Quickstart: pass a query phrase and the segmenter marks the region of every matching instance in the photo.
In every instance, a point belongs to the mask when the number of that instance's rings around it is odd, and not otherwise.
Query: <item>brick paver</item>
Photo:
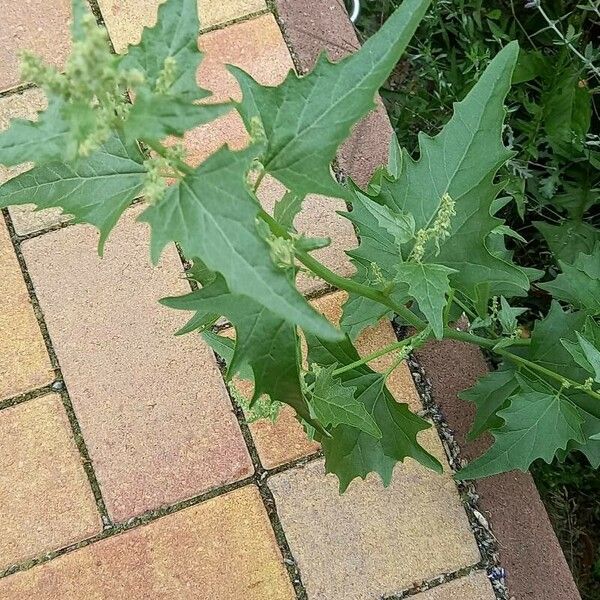
[[[99,514],[76,447],[71,436],[70,426],[59,396],[48,395],[1,411],[0,413],[0,570],[10,565],[75,542],[99,532],[102,528]],[[20,597],[0,594],[3,598],[15,600]]]
[[[266,9],[266,4],[265,0],[229,0],[221,2],[217,2],[214,0],[199,0],[200,19],[202,27],[208,27],[218,25],[234,19],[236,19],[254,12]]]
[[[22,119],[35,120],[38,112],[44,110],[47,105],[45,94],[41,90],[31,89],[19,94],[15,94],[0,98],[0,131],[8,128],[11,120],[18,118]],[[34,212],[34,205],[23,205],[9,208],[15,230],[19,235],[23,235],[44,229],[68,219],[58,207]],[[28,169],[32,165],[24,165],[8,168],[0,164],[0,184]]]
[[[32,569],[0,581],[0,597],[17,600],[120,600],[124,598],[131,600],[294,600],[295,596],[285,569],[272,531],[256,488],[250,486],[160,519],[147,525],[89,546]]]
[[[230,99],[241,100],[241,91],[234,77],[226,68],[226,64],[233,64],[245,70],[260,83],[264,85],[278,85],[294,66],[280,30],[273,16],[269,14],[230,26],[226,28],[201,35],[199,45],[205,56],[198,71],[198,82],[200,86],[213,92],[210,102],[223,102]],[[235,149],[243,148],[248,142],[248,135],[238,114],[234,111],[210,124],[199,127],[187,133],[184,139],[189,161],[195,165],[226,143]]]
[[[20,82],[19,53],[26,50],[36,53],[48,63],[61,68],[70,50],[70,34],[68,25],[70,17],[70,0],[7,0],[2,0],[0,26],[0,91],[16,86]]]
[[[347,597],[354,600],[369,599],[400,591],[415,581],[423,580],[476,563],[480,557],[454,483],[449,473],[442,477],[417,465],[410,460],[396,468],[392,485],[384,489],[377,476],[370,476],[366,482],[355,480],[345,495],[339,496],[336,477],[324,475],[322,461],[314,462],[305,467],[273,476],[269,484],[274,494],[282,523],[294,555],[298,560],[309,595],[325,600]],[[286,449],[286,437],[293,431],[293,438],[301,433],[300,424],[285,417],[281,424],[262,423],[260,435],[255,440],[263,462],[289,459],[293,450]],[[421,410],[422,406],[407,366],[403,365],[394,372],[388,384],[397,400],[408,403],[413,411]],[[389,322],[384,321],[375,328],[367,329],[356,343],[362,355],[397,340]],[[335,293],[313,302],[333,323],[339,320],[345,293]],[[432,429],[422,435],[421,441],[445,463],[445,457],[436,433]],[[392,359],[388,355],[370,363],[377,370],[385,370]]]
[[[484,572],[477,572],[434,588],[420,594],[414,595],[415,600],[495,600],[496,596],[488,579]]]
[[[185,314],[159,306],[160,297],[184,293],[190,289],[181,277],[182,267],[174,248],[169,248],[160,267],[151,268],[148,256],[149,235],[146,226],[133,222],[140,210],[136,208],[128,213],[107,244],[104,260],[97,256],[97,233],[89,226],[74,226],[24,242],[23,250],[71,397],[94,463],[109,512],[117,521],[193,495],[218,485],[248,476],[251,472],[251,463],[222,380],[211,352],[197,336],[175,337],[172,333],[185,321]]]
[[[135,44],[139,42],[144,27],[150,27],[154,25],[158,8],[164,0],[98,0],[98,4],[115,48],[118,53],[124,52],[129,44]],[[215,0],[198,0],[199,18],[201,28],[211,27],[266,9],[265,0],[224,0],[219,2]]]
[[[305,466],[273,476],[268,483],[274,495],[278,512],[293,554],[298,562],[309,597],[324,600],[347,598],[354,600],[371,600],[403,590],[415,582],[477,563],[480,557],[454,482],[449,474],[442,476],[427,470],[410,460],[397,467],[391,485],[384,489],[379,478],[373,474],[365,481],[355,480],[344,494],[339,494],[337,477],[324,474],[324,463],[319,459]],[[443,451],[435,431],[430,430],[419,439],[443,461]]]
[[[15,396],[50,383],[54,377],[52,366],[46,348],[29,296],[9,234],[3,219],[0,214],[0,400]]]

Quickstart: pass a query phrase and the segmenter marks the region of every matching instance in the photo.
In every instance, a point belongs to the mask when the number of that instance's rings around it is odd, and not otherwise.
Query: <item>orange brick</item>
[[[48,395],[0,411],[0,513],[2,517],[0,528],[0,569],[43,553],[57,549],[98,533],[101,529],[100,517],[76,447],[72,438],[71,429],[59,397],[55,395]],[[15,598],[19,596],[2,596]]]
[[[103,260],[97,256],[97,232],[89,226],[73,226],[26,241],[23,250],[75,410],[93,461],[108,509],[114,519],[123,520],[151,509],[193,496],[221,484],[244,478],[252,472],[251,462],[212,352],[198,336],[175,337],[172,333],[185,322],[186,315],[159,305],[158,300],[163,297],[185,293],[190,290],[182,276],[182,266],[174,246],[168,248],[159,267],[153,269],[148,258],[149,231],[145,225],[134,222],[141,208],[137,206],[126,214],[108,242]]]
[[[19,54],[23,51],[28,50],[38,55],[49,64],[62,68],[70,50],[70,42],[69,21],[71,17],[70,0],[7,0],[3,0],[0,27],[0,91],[13,87],[20,82],[19,65]]]
[[[91,598],[141,600],[238,600],[292,600],[296,597],[289,580],[267,516],[256,487],[250,486],[157,520],[147,525],[89,546],[32,569],[0,580],[0,597],[24,600],[87,600]]]
[[[43,338],[31,304],[28,292],[6,227],[0,215],[0,400],[29,391],[50,383],[55,378]]]
[[[230,99],[241,100],[241,92],[233,75],[225,68],[228,63],[244,69],[262,85],[277,85],[283,80],[288,72],[293,69],[293,63],[279,27],[272,15],[265,15],[254,19],[201,35],[199,45],[205,55],[198,72],[198,82],[200,86],[212,92],[210,102],[223,102]],[[184,140],[189,162],[197,165],[227,142],[233,149],[240,149],[246,146],[249,139],[239,115],[234,111],[209,124],[196,128],[185,135]]]
[[[266,469],[271,469],[294,460],[299,459],[314,453],[320,449],[320,445],[310,440],[295,416],[295,412],[289,407],[285,405],[274,423],[268,420],[260,420],[250,424],[250,429],[263,465]]]
[[[357,245],[356,237],[351,222],[337,214],[337,211],[346,211],[346,206],[343,200],[316,195],[308,195],[303,202],[302,210],[295,219],[294,225],[297,231],[309,237],[330,238],[331,244],[310,254],[341,276],[350,276],[355,272],[345,251]],[[265,210],[272,213],[275,203],[282,198],[286,190],[284,186],[272,177],[266,176],[263,181],[258,191],[258,196]],[[305,294],[312,294],[327,285],[321,280],[299,273],[297,280],[298,288]]]

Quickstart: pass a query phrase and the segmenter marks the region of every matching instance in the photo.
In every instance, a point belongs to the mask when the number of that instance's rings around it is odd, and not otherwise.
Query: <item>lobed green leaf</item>
[[[256,224],[260,210],[260,206],[248,187],[246,176],[255,154],[253,147],[241,152],[234,152],[224,147],[211,156],[194,171],[168,190],[163,199],[148,207],[139,219],[151,225],[151,251],[153,262],[157,261],[164,246],[170,242],[178,242],[186,256],[198,257],[212,270],[222,275],[232,293],[250,299],[291,323],[329,338],[339,338],[339,332],[307,303],[284,272],[273,263],[268,245],[259,234]]]
[[[267,145],[260,159],[266,171],[280,181],[292,192],[302,197],[310,193],[346,197],[346,191],[338,185],[332,176],[330,166],[340,145],[349,135],[354,124],[375,107],[374,97],[400,58],[430,4],[430,0],[405,0],[376,34],[370,38],[359,51],[335,64],[322,55],[311,73],[301,78],[292,72],[279,87],[266,87],[259,84],[246,73],[234,67],[229,67],[243,90],[243,99],[237,108],[250,131],[259,123],[266,136]]]
[[[411,412],[406,404],[396,402],[385,384],[385,375],[372,371],[366,364],[339,375],[343,385],[355,387],[354,398],[363,404],[383,434],[380,439],[349,425],[342,424],[331,430],[331,436],[321,440],[325,457],[326,471],[335,473],[340,483],[340,491],[344,491],[355,477],[365,478],[370,472],[377,472],[386,486],[390,483],[394,466],[409,456],[435,471],[442,472],[442,467],[438,460],[420,446],[417,440],[417,434],[431,426],[428,422]],[[308,361],[326,367],[338,364],[347,365],[359,360],[358,353],[348,338],[340,342],[331,342],[307,333]]]
[[[143,164],[144,158],[136,145],[125,143],[121,138],[113,136],[102,146],[88,157],[81,157],[70,163],[52,162],[38,166],[11,179],[0,187],[0,207],[33,203],[40,209],[52,207],[61,207],[65,213],[74,215],[76,222],[90,223],[100,230],[99,250],[101,254],[104,244],[110,232],[124,211],[142,192],[146,172]]]
[[[364,404],[354,397],[357,389],[353,386],[345,386],[333,375],[336,365],[331,365],[324,368],[318,368],[313,388],[310,394],[310,404],[319,422],[325,426],[335,427],[344,424],[356,428],[376,438],[381,438],[382,434],[374,419],[367,411]]]
[[[526,471],[535,459],[540,458],[550,463],[559,449],[566,449],[571,441],[582,443],[586,440],[581,427],[583,420],[577,408],[559,392],[555,393],[530,392],[516,394],[511,396],[509,405],[497,414],[504,422],[504,426],[492,431],[495,441],[490,450],[461,470],[457,476],[461,479],[472,479],[485,477],[515,469]]]

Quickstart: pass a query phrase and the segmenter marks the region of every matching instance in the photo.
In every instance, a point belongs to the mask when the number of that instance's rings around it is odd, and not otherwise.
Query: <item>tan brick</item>
[[[38,112],[45,110],[47,103],[44,93],[40,90],[31,89],[20,94],[16,94],[0,98],[0,131],[7,129],[12,119],[21,119],[36,120]],[[68,219],[69,215],[63,215],[60,209],[56,208],[34,211],[35,205],[22,205],[8,208],[16,231],[20,235],[36,232]],[[0,164],[0,184],[4,183],[9,179],[31,168],[31,163],[8,168]]]
[[[492,587],[485,573],[483,572],[477,572],[434,588],[421,594],[414,596],[415,600],[494,600],[496,597]]]
[[[0,79],[0,91],[13,87],[20,82],[19,55],[22,51],[27,50],[39,55],[44,61],[61,69],[70,50],[70,41],[69,22],[71,13],[70,8],[70,0],[29,0],[25,2],[21,0],[3,0],[0,24]]]
[[[274,423],[268,420],[260,420],[250,424],[250,429],[263,465],[266,469],[271,469],[294,460],[299,459],[314,453],[320,449],[320,445],[310,440],[295,416],[295,412],[290,407],[285,406]]]
[[[300,423],[295,418],[293,410],[285,407],[274,424],[268,420],[261,420],[250,424],[250,429],[263,465],[270,469],[316,452],[320,446],[308,439]],[[407,403],[414,412],[423,408],[407,365],[404,363],[393,372],[388,381],[389,389],[398,401]],[[357,340],[356,345],[361,355],[365,356],[386,345],[395,342],[396,338],[390,323],[386,319],[376,327],[367,329]],[[313,305],[335,323],[338,323],[341,315],[341,307],[346,297],[345,293],[334,293],[312,301]],[[394,359],[388,355],[370,363],[373,369],[384,372]],[[252,390],[244,381],[235,384],[250,398]]]
[[[224,600],[293,600],[295,596],[257,489],[249,486],[157,520],[147,525],[89,546],[27,571],[0,580],[0,597],[24,600],[103,600],[127,598],[131,600],[193,600],[197,599]]]
[[[30,301],[29,296],[8,231],[0,214],[0,400],[26,392],[50,383],[54,377],[52,367],[40,329]]]
[[[0,411],[0,513],[2,517],[0,528],[0,569],[51,550],[57,549],[93,535],[101,530],[100,517],[76,447],[72,438],[70,427],[59,396],[48,395]]]
[[[136,207],[127,213],[108,242],[103,260],[97,256],[97,232],[88,226],[73,226],[24,242],[23,249],[49,330],[110,513],[117,521],[195,495],[215,486],[249,476],[252,466],[220,374],[211,351],[198,336],[174,337],[173,332],[186,321],[186,314],[158,305],[159,298],[190,291],[181,275],[182,267],[174,247],[168,248],[159,267],[151,268],[148,256],[149,233],[145,225],[133,221],[140,210]]]
[[[330,600],[349,598],[353,600],[370,600],[400,592],[415,582],[477,563],[480,556],[463,507],[450,474],[438,475],[409,460],[396,467],[391,485],[385,489],[377,475],[371,474],[366,481],[355,480],[344,494],[339,494],[337,477],[325,474],[323,461],[319,460],[269,478],[269,486],[273,492],[281,521],[293,555],[297,560],[309,597]],[[431,429],[420,436],[420,441],[443,462],[443,451],[435,430]]]
[[[255,12],[266,9],[266,5],[265,0],[227,0],[220,2],[213,0],[198,0],[201,24],[202,27],[208,27],[224,23],[231,20],[236,19]]]
[[[139,44],[144,27],[152,27],[156,22],[157,9],[163,0],[97,0],[116,52],[123,53],[129,44]],[[209,27],[237,19],[266,8],[265,0],[224,0],[220,2],[213,0],[198,0],[198,9],[201,28]]]

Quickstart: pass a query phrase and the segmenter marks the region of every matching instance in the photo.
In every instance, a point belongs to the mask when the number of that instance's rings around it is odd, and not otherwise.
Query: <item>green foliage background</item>
[[[600,214],[597,206],[600,199],[600,81],[600,5],[598,1],[551,0],[540,3],[547,16],[564,35],[564,40],[552,29],[532,2],[512,0],[434,0],[408,48],[406,58],[397,67],[382,89],[382,95],[401,144],[412,153],[417,152],[419,130],[434,136],[450,117],[453,103],[464,96],[477,80],[494,55],[510,40],[518,40],[521,50],[507,102],[508,111],[506,137],[516,154],[508,163],[504,171],[511,181],[508,189],[515,201],[502,212],[512,228],[527,239],[527,243],[511,240],[520,264],[547,268],[551,275],[556,273],[555,258],[573,258],[581,249],[590,250],[599,238]],[[357,27],[363,38],[369,38],[400,2],[396,0],[362,0],[362,11]],[[594,66],[594,71],[566,45],[567,40]]]
[[[418,131],[436,134],[450,117],[454,100],[463,97],[478,79],[493,55],[509,40],[518,39],[522,52],[508,97],[507,137],[516,153],[503,170],[511,182],[508,188],[514,200],[500,212],[515,231],[528,241],[509,240],[519,264],[546,270],[548,280],[560,272],[556,259],[572,259],[580,247],[590,251],[599,236],[600,216],[600,105],[598,72],[589,68],[549,26],[535,4],[512,0],[435,0],[410,44],[406,59],[400,63],[381,91],[399,140],[414,156],[418,151]],[[565,463],[536,461],[532,470],[584,599],[600,600],[600,475],[579,455],[572,455]],[[540,5],[568,41],[595,66],[599,67],[600,3],[550,0]],[[399,2],[392,0],[362,0],[362,11],[357,24],[359,35],[367,39]],[[521,302],[541,314],[547,313],[549,297],[539,290]],[[497,396],[503,385],[514,386],[514,380],[504,371],[499,371],[489,391]],[[486,418],[486,412],[479,412],[473,431],[476,435]],[[574,286],[582,283],[575,278],[568,277]]]

